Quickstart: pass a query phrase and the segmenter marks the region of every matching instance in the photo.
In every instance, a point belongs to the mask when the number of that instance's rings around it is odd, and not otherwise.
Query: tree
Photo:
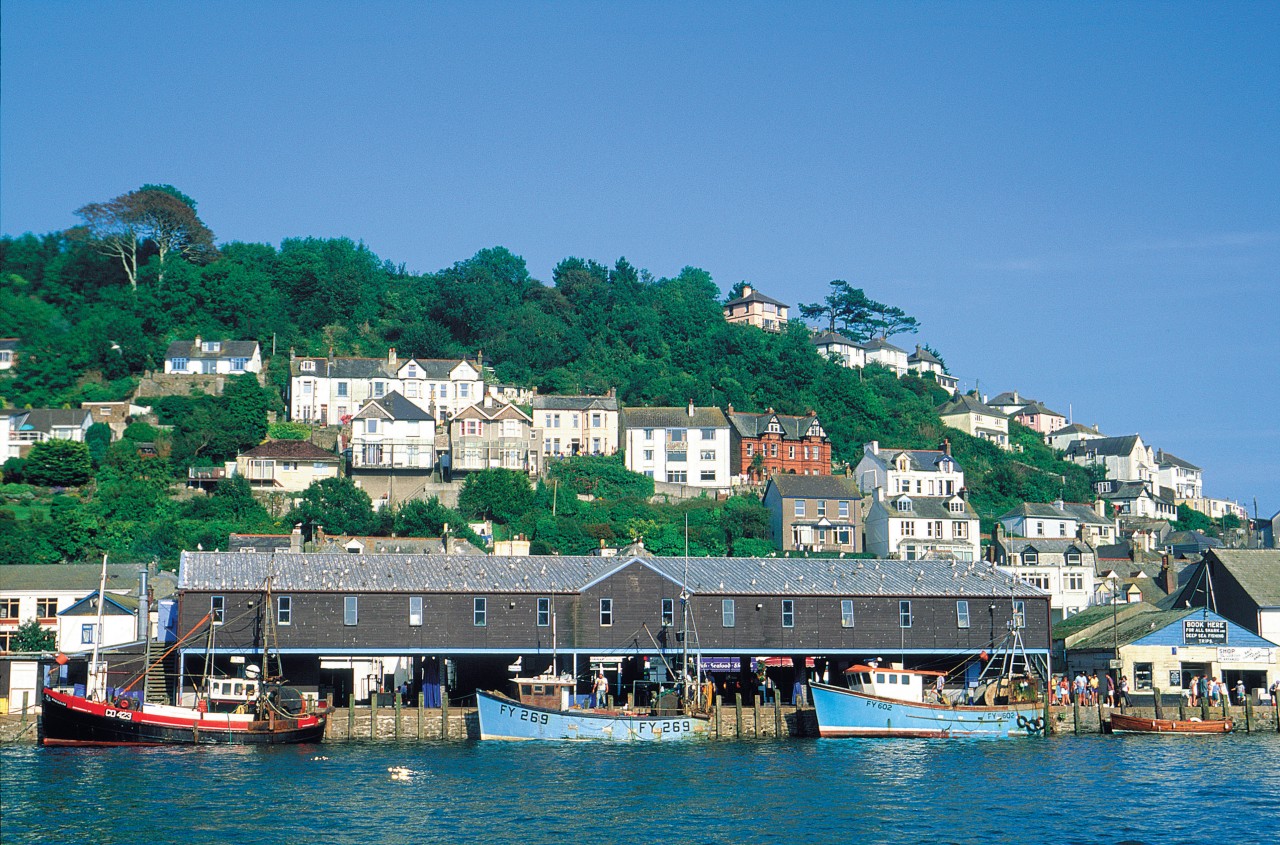
[[[533,503],[533,492],[527,474],[516,470],[488,469],[469,474],[459,495],[458,508],[463,514],[493,519],[502,523],[508,523],[526,512]]]
[[[839,330],[860,341],[869,339],[870,333],[867,324],[874,307],[881,305],[867,298],[862,289],[853,289],[846,280],[837,279],[830,282],[831,293],[820,302],[799,305],[799,311],[805,319],[826,322],[829,330],[833,332]]]
[[[754,496],[734,496],[726,501],[720,516],[720,526],[724,533],[729,556],[734,556],[737,542],[744,539],[768,539],[770,530],[770,513]]]
[[[101,463],[111,442],[112,434],[111,427],[104,423],[98,422],[92,424],[85,434],[85,442],[88,447],[94,467]]]
[[[56,632],[42,628],[36,619],[32,618],[21,624],[17,629],[10,643],[10,650],[24,653],[43,652],[52,650],[56,645]]]
[[[119,260],[132,288],[137,289],[137,277],[139,236],[137,223],[132,216],[126,194],[103,203],[91,203],[82,207],[74,213],[83,220],[83,225],[69,230],[67,234],[73,240],[86,242],[102,254]]]
[[[154,246],[160,262],[159,283],[164,283],[164,265],[170,254],[177,254],[191,262],[206,262],[217,255],[213,234],[195,213],[195,202],[171,185],[145,185],[139,189],[117,197],[104,203],[91,203],[75,211],[84,223],[69,233],[72,237],[89,242],[96,250],[119,260],[133,289],[137,290],[138,252],[143,243]]]
[[[75,486],[85,483],[92,475],[92,461],[87,443],[57,439],[35,443],[29,452],[23,478],[29,483],[48,486]]]
[[[916,333],[919,329],[918,319],[906,315],[902,309],[895,306],[888,306],[881,303],[873,303],[872,312],[868,324],[883,340],[897,333]]]
[[[357,487],[349,478],[326,478],[314,483],[302,494],[301,501],[285,518],[288,523],[319,527],[329,534],[365,535],[369,533],[376,523],[371,500],[367,492]]]

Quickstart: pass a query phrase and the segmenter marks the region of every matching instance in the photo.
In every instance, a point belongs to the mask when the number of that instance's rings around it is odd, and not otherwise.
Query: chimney
[[[139,590],[136,626],[138,640],[145,641],[149,638],[150,630],[150,600],[147,568],[144,566],[139,572]]]
[[[732,403],[730,402],[727,406],[727,411],[730,415],[734,413],[734,407]]]
[[[291,346],[289,350],[289,358],[292,363],[296,358],[296,351],[295,347]]]
[[[333,346],[330,346],[328,352],[328,358],[330,362],[334,362],[335,358],[334,350]]]
[[[1100,433],[1098,424],[1096,422],[1093,426],[1093,431],[1096,433]]]
[[[864,451],[866,454],[878,456],[879,454],[879,445],[878,440],[874,440],[864,445]]]
[[[301,553],[303,550],[303,539],[302,535],[301,524],[295,525],[290,535],[290,546],[289,551],[292,553]]]
[[[949,438],[944,438],[943,443],[943,450],[944,454],[950,457],[952,453]]]
[[[387,361],[388,367],[392,374],[394,374],[398,367],[397,351],[395,347],[390,347],[388,351],[388,356]]]
[[[695,415],[695,407],[694,403],[691,398],[688,403],[687,413],[691,420]]]
[[[611,386],[607,391],[606,395],[611,398],[616,398],[616,387]]]
[[[479,369],[483,369],[483,365],[484,359],[483,349],[478,349],[476,357],[477,366]]]
[[[1162,564],[1160,574],[1160,580],[1161,586],[1167,594],[1173,595],[1177,588],[1177,577],[1170,565],[1169,555],[1165,553],[1162,557]]]
[[[450,554],[450,548],[449,525],[448,523],[444,523],[442,527],[442,533],[441,537],[443,550],[444,554]]]
[[[744,298],[751,296],[754,292],[752,287],[749,285],[743,285],[741,296]]]
[[[1059,498],[1054,500],[1053,504],[1055,508],[1061,511],[1065,510],[1065,503],[1063,499]]]
[[[1108,518],[1106,502],[1101,498],[1097,498],[1094,503],[1094,509],[1098,516],[1104,519]]]

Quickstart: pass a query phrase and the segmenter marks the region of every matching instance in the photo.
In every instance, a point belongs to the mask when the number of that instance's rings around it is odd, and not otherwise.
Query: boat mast
[[[551,675],[553,678],[558,676],[557,626],[557,618],[555,602],[555,585],[552,583],[550,599],[552,648],[553,656],[553,660],[551,668]]]
[[[261,690],[269,674],[268,669],[268,626],[272,624],[271,619],[271,598],[272,576],[268,575],[265,584],[265,592],[262,613],[261,633],[262,637],[262,663],[259,689]],[[282,675],[282,668],[278,661],[278,669]]]
[[[98,611],[90,668],[90,683],[92,688],[89,697],[96,693],[99,700],[105,698],[106,688],[106,678],[99,661],[100,653],[100,644],[103,638],[103,630],[105,605],[104,598],[108,554],[104,553],[103,557],[97,603]]]

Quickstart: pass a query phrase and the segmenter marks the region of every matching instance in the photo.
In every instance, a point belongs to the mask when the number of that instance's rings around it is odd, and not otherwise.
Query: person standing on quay
[[[1091,675],[1089,681],[1089,694],[1090,698],[1089,702],[1090,706],[1094,706],[1098,704],[1099,700],[1099,679],[1095,670]]]
[[[1129,695],[1129,682],[1127,676],[1121,676],[1119,687],[1120,703],[1122,707],[1132,707]]]
[[[1196,684],[1196,700],[1197,706],[1201,705],[1208,701],[1209,689],[1208,676],[1198,676]]]
[[[1107,707],[1114,707],[1115,699],[1115,684],[1114,677],[1108,672],[1106,676],[1106,683],[1107,687],[1106,692],[1105,703]]]

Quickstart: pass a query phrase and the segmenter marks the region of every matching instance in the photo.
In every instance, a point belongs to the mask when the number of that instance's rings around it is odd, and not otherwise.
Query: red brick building
[[[816,415],[796,416],[778,414],[770,410],[764,413],[736,412],[731,405],[726,415],[730,422],[731,472],[754,481],[762,481],[775,474],[826,476],[831,474],[831,448],[827,436]]]

